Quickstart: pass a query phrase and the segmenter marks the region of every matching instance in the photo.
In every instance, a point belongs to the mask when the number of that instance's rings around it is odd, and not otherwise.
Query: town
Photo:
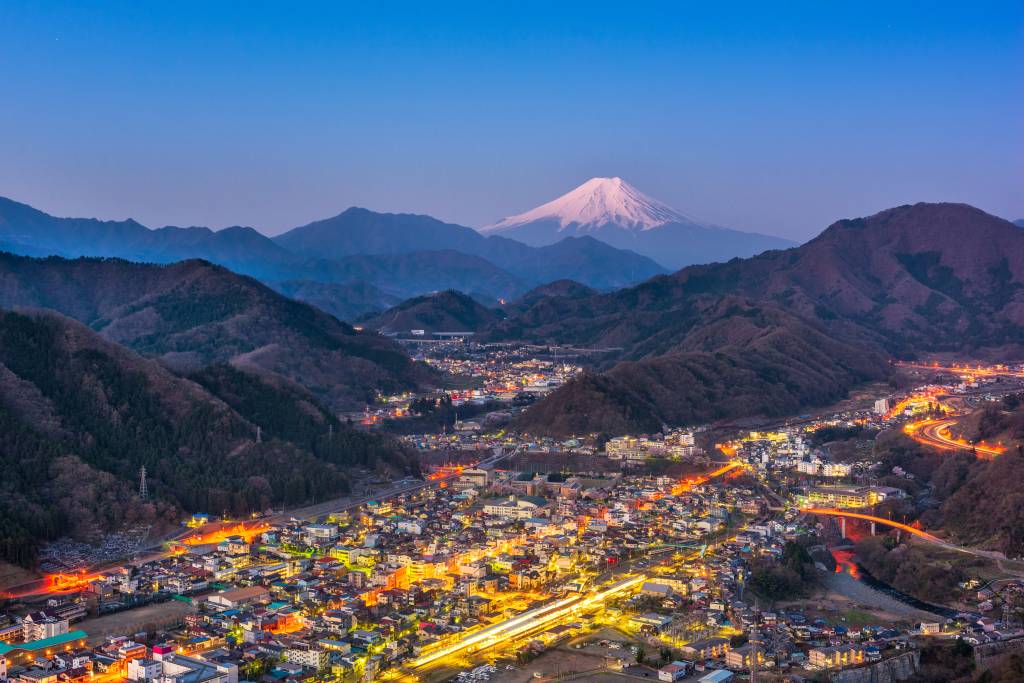
[[[84,682],[233,683],[240,681],[496,680],[559,679],[565,671],[602,671],[640,678],[718,682],[746,674],[786,676],[794,681],[823,672],[873,668],[907,675],[916,669],[922,647],[941,638],[1001,652],[1024,645],[1022,623],[1007,608],[1024,589],[1024,572],[1016,579],[966,581],[963,609],[931,605],[863,581],[863,569],[851,562],[851,538],[888,533],[894,542],[971,552],[876,511],[913,494],[912,474],[880,463],[862,446],[840,454],[823,446],[823,433],[896,430],[937,448],[969,449],[980,457],[997,457],[1004,444],[964,444],[948,434],[948,417],[973,405],[1021,390],[1024,372],[1016,368],[910,368],[919,385],[896,393],[864,397],[827,412],[743,431],[707,425],[634,436],[556,440],[485,428],[487,413],[472,427],[403,436],[420,451],[428,475],[420,483],[405,481],[340,509],[304,517],[282,512],[249,520],[222,521],[197,512],[182,532],[151,552],[126,541],[130,560],[68,569],[9,591],[0,632],[0,680],[22,683]],[[481,375],[510,402],[574,371],[570,366],[500,354],[496,361],[466,360],[463,347],[453,346],[460,358],[447,363]],[[809,598],[824,583],[827,597]]]

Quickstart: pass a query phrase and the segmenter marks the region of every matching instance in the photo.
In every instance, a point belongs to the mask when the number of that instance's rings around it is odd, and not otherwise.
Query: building
[[[334,543],[339,538],[339,528],[333,524],[309,524],[304,527],[305,534],[307,541],[311,545],[317,545]]]
[[[270,591],[266,588],[262,586],[253,586],[251,587],[239,588],[224,591],[211,595],[207,598],[208,602],[215,606],[227,609],[234,609],[258,602],[268,602],[270,598]]]
[[[0,658],[5,659],[8,666],[28,664],[38,658],[48,658],[62,651],[67,651],[85,647],[88,635],[85,631],[75,630],[41,640],[14,644],[6,643],[0,643]]]
[[[686,677],[692,669],[692,664],[680,661],[675,661],[658,669],[658,680],[667,683],[672,683]]]
[[[525,496],[519,497],[513,496],[505,500],[484,506],[484,514],[509,519],[526,519],[538,516],[549,509],[549,502],[544,498],[533,496]]]
[[[725,657],[726,665],[732,669],[747,669],[751,667],[754,661],[755,647],[751,644],[745,644],[728,652]],[[759,665],[764,663],[764,656],[762,650],[756,650],[757,656],[757,661]]]
[[[879,415],[885,415],[889,411],[890,407],[890,398],[879,398],[874,403],[874,412]]]
[[[719,669],[707,674],[699,679],[698,683],[723,683],[732,680],[734,676],[733,672],[723,669]]]
[[[837,668],[864,663],[864,647],[854,644],[845,644],[833,647],[815,648],[810,651],[808,660],[811,666],[822,669]]]
[[[55,616],[45,611],[29,613],[24,619],[22,625],[22,640],[28,642],[42,640],[68,633],[69,629],[69,621]]]
[[[160,672],[155,678],[149,679],[155,683],[238,683],[238,670],[235,664],[208,661],[198,658],[163,652],[154,648],[154,658],[160,665]]]
[[[650,613],[632,616],[629,620],[629,625],[633,628],[640,630],[656,633],[661,631],[670,624],[672,620],[670,616]]]
[[[469,487],[484,488],[488,485],[490,475],[488,470],[473,468],[467,468],[461,472],[455,484],[456,488]]]
[[[319,671],[328,667],[330,654],[328,650],[311,647],[297,647],[285,649],[284,654],[286,661],[297,664],[305,668]]]
[[[127,678],[131,681],[151,681],[156,679],[163,673],[163,666],[161,662],[153,659],[146,658],[130,660],[127,666]]]
[[[625,436],[621,436],[610,439],[605,445],[605,453],[608,458],[616,460],[645,459],[647,454],[641,448],[639,440],[635,437]]]
[[[730,648],[730,643],[728,639],[719,637],[711,638],[692,642],[682,647],[681,652],[688,658],[695,660],[724,657]]]
[[[838,478],[851,476],[852,470],[852,465],[849,464],[828,462],[823,464],[821,474],[826,477]]]
[[[842,508],[855,508],[872,506],[891,498],[899,498],[905,495],[902,490],[883,486],[865,486],[861,487],[839,486],[821,486],[811,488],[808,493],[809,503]]]

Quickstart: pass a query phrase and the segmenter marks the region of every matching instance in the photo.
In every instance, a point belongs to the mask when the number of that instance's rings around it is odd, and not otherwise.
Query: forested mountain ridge
[[[1008,222],[963,204],[919,204],[894,208],[866,218],[838,221],[804,246],[722,263],[694,266],[619,291],[579,298],[544,297],[494,326],[486,335],[493,339],[518,339],[620,349],[613,361],[636,361],[611,370],[603,383],[586,378],[567,385],[528,411],[521,426],[540,432],[563,433],[570,427],[584,431],[635,429],[656,419],[669,421],[681,416],[676,406],[691,404],[690,398],[711,396],[712,403],[695,415],[725,418],[762,413],[757,402],[743,409],[714,390],[722,367],[748,369],[751,358],[761,358],[751,381],[730,384],[736,394],[792,395],[800,406],[819,402],[822,386],[844,391],[853,383],[886,374],[885,358],[929,351],[977,352],[987,348],[1024,353],[1024,231]],[[698,364],[708,370],[689,374],[695,354],[710,354]],[[634,400],[607,394],[620,389],[617,377]],[[614,408],[615,417],[584,419],[584,414],[602,414]],[[772,386],[769,392],[756,389],[762,381]],[[825,357],[809,351],[832,349]],[[808,384],[799,378],[818,377]],[[681,393],[664,391],[672,385]]]
[[[273,505],[294,505],[336,496],[349,490],[348,471],[357,466],[388,467],[415,474],[415,465],[403,448],[389,438],[353,432],[295,388],[270,386],[257,377],[223,366],[208,367],[193,381],[175,375],[161,365],[102,338],[79,323],[51,312],[0,312],[0,462],[6,475],[0,481],[0,558],[31,566],[39,543],[67,534],[83,537],[132,523],[167,524],[185,511],[210,511],[243,514]],[[152,499],[144,501],[137,496],[138,472],[145,465]]]
[[[193,371],[210,364],[227,362],[280,375],[310,389],[321,400],[335,409],[357,409],[373,399],[378,391],[399,391],[435,381],[433,373],[424,366],[413,362],[395,343],[371,333],[363,333],[309,305],[282,296],[257,281],[203,261],[185,261],[164,266],[133,263],[117,259],[80,258],[71,260],[55,257],[39,259],[0,253],[0,308],[34,307],[54,309],[86,324],[106,338],[158,359],[181,372]]]
[[[401,333],[408,334],[412,329],[423,330],[428,333],[441,332],[473,332],[500,319],[501,313],[487,308],[468,296],[460,292],[449,290],[418,297],[405,301],[383,312],[359,321],[368,329],[375,330],[385,334]]]

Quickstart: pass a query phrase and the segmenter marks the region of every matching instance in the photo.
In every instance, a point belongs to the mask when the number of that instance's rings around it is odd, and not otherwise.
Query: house
[[[671,597],[673,595],[673,591],[672,587],[663,583],[651,582],[646,582],[642,584],[640,591],[642,595],[661,598]]]
[[[674,661],[658,670],[658,680],[667,683],[673,683],[687,676],[692,669],[692,664],[688,662],[678,661]]]

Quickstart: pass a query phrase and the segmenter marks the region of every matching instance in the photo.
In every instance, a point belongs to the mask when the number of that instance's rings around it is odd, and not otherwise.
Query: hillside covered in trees
[[[649,431],[654,423],[677,425],[724,418],[786,414],[798,407],[832,402],[858,383],[886,376],[891,370],[887,360],[929,351],[980,354],[996,348],[1003,355],[1024,353],[1020,332],[1024,316],[1024,231],[1007,221],[963,204],[921,204],[897,207],[869,217],[838,221],[805,245],[748,258],[691,267],[618,291],[574,297],[541,295],[487,330],[488,339],[566,344],[607,350],[601,376],[572,380],[529,410],[518,425],[530,433],[558,435]]]
[[[180,372],[190,372],[212,364],[226,362],[282,377],[308,388],[323,403],[334,410],[357,409],[374,400],[378,391],[395,392],[431,384],[437,378],[427,366],[413,362],[397,344],[375,334],[362,332],[308,304],[289,299],[257,281],[207,262],[195,260],[163,265],[94,258],[65,259],[54,257],[39,259],[0,253],[0,307],[11,309],[24,307],[52,309],[82,322],[108,340],[115,341]]]
[[[386,467],[415,474],[415,464],[407,452],[390,438],[358,433],[336,420],[303,390],[276,379],[277,384],[227,366],[209,367],[190,380],[175,375],[158,363],[104,339],[77,322],[53,313],[0,312],[0,493],[0,559],[32,567],[40,543],[68,534],[81,538],[136,522],[160,525],[173,521],[184,511],[242,514],[276,505],[296,505],[341,495],[349,490],[349,471],[354,467]],[[136,492],[140,467],[147,467],[150,500],[140,500]]]

